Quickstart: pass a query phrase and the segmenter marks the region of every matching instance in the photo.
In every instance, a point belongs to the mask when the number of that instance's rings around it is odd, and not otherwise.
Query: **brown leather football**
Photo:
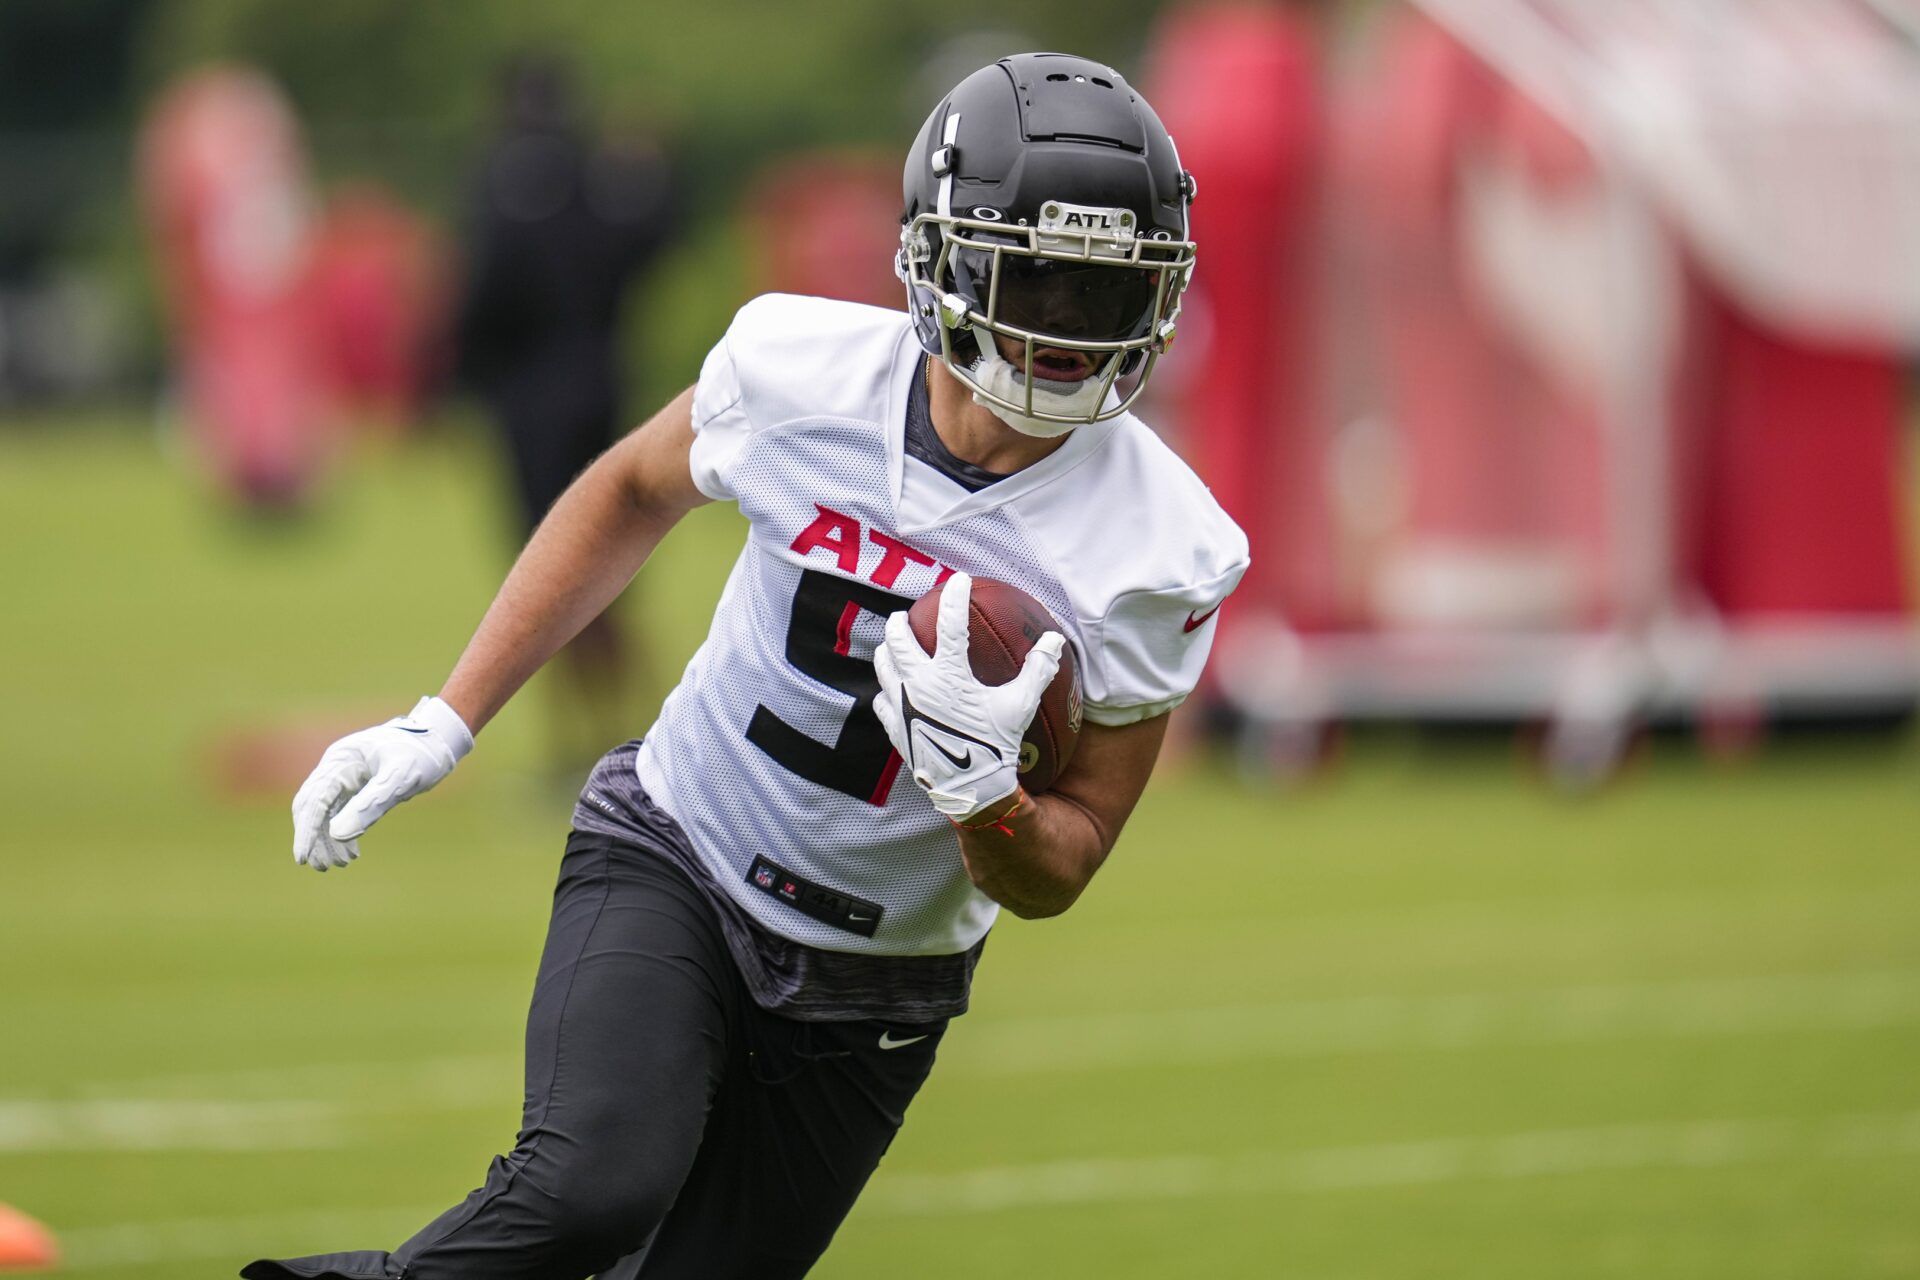
[[[972,582],[969,624],[969,661],[976,678],[988,685],[1005,684],[1019,672],[1028,652],[1048,630],[1063,630],[1041,603],[1017,587],[995,580],[975,577]],[[1063,650],[1059,670],[1046,690],[1023,741],[1017,766],[1021,785],[1035,795],[1051,787],[1074,753],[1082,721],[1082,694],[1074,651],[1070,643]],[[916,638],[928,653],[934,652],[940,596],[945,588],[944,582],[917,601],[907,615]]]

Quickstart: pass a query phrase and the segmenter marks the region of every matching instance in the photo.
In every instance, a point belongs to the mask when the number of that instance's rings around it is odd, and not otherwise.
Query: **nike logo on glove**
[[[1183,633],[1190,633],[1206,623],[1218,611],[1221,606],[1217,605],[1204,614],[1196,616],[1190,611],[1188,619],[1183,623]]]
[[[972,758],[970,749],[963,755],[957,755],[946,748],[936,740],[929,737],[925,740],[931,742],[933,746],[957,768],[966,768],[971,766]]]
[[[991,745],[977,738],[920,711],[914,706],[903,690],[901,694],[901,707],[906,725],[909,729],[918,721],[951,736],[986,748],[992,753]],[[967,768],[972,764],[971,748],[963,755],[957,755],[943,746],[934,735],[926,734],[923,739],[932,743],[948,761],[958,768]]]
[[[891,1032],[883,1031],[878,1043],[881,1050],[891,1050],[910,1045],[929,1038],[927,1034],[896,1040],[891,1038]]]
[[[395,725],[394,727],[408,733],[419,735],[427,735],[430,731],[427,727],[413,727],[405,725]]]

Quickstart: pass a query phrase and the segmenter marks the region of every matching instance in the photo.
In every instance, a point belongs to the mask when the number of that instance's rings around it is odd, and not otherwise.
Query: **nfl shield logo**
[[[769,888],[773,885],[774,875],[770,869],[762,865],[755,868],[753,875],[754,882],[761,888]]]

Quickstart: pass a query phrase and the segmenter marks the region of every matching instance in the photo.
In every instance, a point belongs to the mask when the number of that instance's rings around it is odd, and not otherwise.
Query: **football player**
[[[1195,259],[1186,217],[1195,188],[1152,108],[1111,68],[1068,55],[1027,53],[974,72],[934,109],[907,158],[899,269],[907,313],[793,296],[763,296],[742,308],[689,389],[604,455],[569,488],[530,541],[437,698],[333,745],[293,801],[295,861],[322,871],[346,867],[378,817],[445,778],[516,689],[618,594],[681,515],[706,500],[736,501],[751,526],[707,635],[652,729],[603,758],[575,807],[527,1029],[524,1127],[480,1188],[396,1249],[251,1264],[245,1277],[490,1277],[800,1277],[820,1255],[895,1134],[967,992],[986,934],[1002,906],[1029,919],[1066,911],[1106,858],[1150,775],[1168,716],[1197,683],[1220,606],[1248,565],[1248,544],[1201,483],[1128,408],[1168,344]],[[981,685],[966,658],[969,574],[1005,580],[1042,601],[1057,621],[1007,685]],[[1018,746],[1068,644],[1082,673],[1085,728],[1068,768],[1042,795],[1020,787]],[[920,648],[902,611],[944,580],[935,653]]]

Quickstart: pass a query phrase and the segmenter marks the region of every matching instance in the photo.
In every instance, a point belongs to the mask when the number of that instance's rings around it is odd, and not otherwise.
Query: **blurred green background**
[[[1326,778],[1289,793],[1248,786],[1202,756],[1168,766],[1085,901],[1060,920],[997,929],[975,995],[895,1148],[818,1272],[823,1276],[1890,1277],[1920,1274],[1920,875],[1915,744],[1784,743],[1736,767],[1656,744],[1610,792],[1577,804],[1553,798],[1502,744],[1445,745],[1391,734],[1360,738]],[[251,541],[169,474],[151,443],[105,420],[62,433],[0,434],[0,544],[8,547],[8,624],[0,630],[0,801],[7,816],[0,938],[0,1194],[59,1229],[74,1273],[180,1279],[222,1274],[255,1252],[386,1246],[473,1185],[518,1121],[518,1039],[566,811],[543,771],[538,700],[512,705],[458,777],[383,823],[351,870],[322,877],[292,867],[284,797],[237,804],[214,783],[222,730],[298,708],[383,714],[436,684],[489,595],[499,565],[482,455],[469,447],[411,446],[364,461],[310,528]],[[742,529],[729,509],[707,507],[674,534],[624,604],[675,661],[696,642]],[[396,567],[391,548],[403,538],[432,573]]]
[[[529,43],[569,53],[603,119],[652,119],[669,135],[686,194],[686,234],[633,294],[638,408],[683,385],[751,282],[736,201],[758,163],[802,145],[901,147],[938,93],[920,71],[947,40],[973,32],[1133,63],[1159,5],[1123,0],[1091,13],[983,0],[960,9],[830,0],[795,14],[731,0],[673,7],[560,1],[0,0],[0,273],[70,272],[119,298],[105,393],[0,412],[0,1197],[55,1228],[71,1274],[179,1280],[225,1274],[256,1253],[389,1246],[469,1189],[517,1126],[519,1034],[571,798],[548,772],[540,692],[509,707],[457,778],[384,822],[350,872],[319,877],[291,866],[285,792],[245,781],[279,746],[261,726],[369,723],[436,687],[492,593],[507,555],[507,504],[483,430],[463,405],[443,406],[421,435],[357,441],[301,519],[257,520],[213,497],[154,408],[166,358],[131,190],[132,132],[141,107],[173,74],[211,58],[269,67],[300,111],[322,184],[373,176],[443,221],[458,217],[498,58]],[[1201,746],[1169,760],[1093,890],[1062,920],[997,929],[975,995],[896,1146],[820,1268],[822,1277],[1770,1278],[1920,1276],[1920,739],[1794,736],[1733,760],[1655,739],[1608,790],[1575,802],[1553,795],[1505,738],[1356,734],[1328,772],[1294,788],[1254,781]],[[620,607],[670,674],[698,642],[743,529],[731,511],[707,507],[677,531]]]

